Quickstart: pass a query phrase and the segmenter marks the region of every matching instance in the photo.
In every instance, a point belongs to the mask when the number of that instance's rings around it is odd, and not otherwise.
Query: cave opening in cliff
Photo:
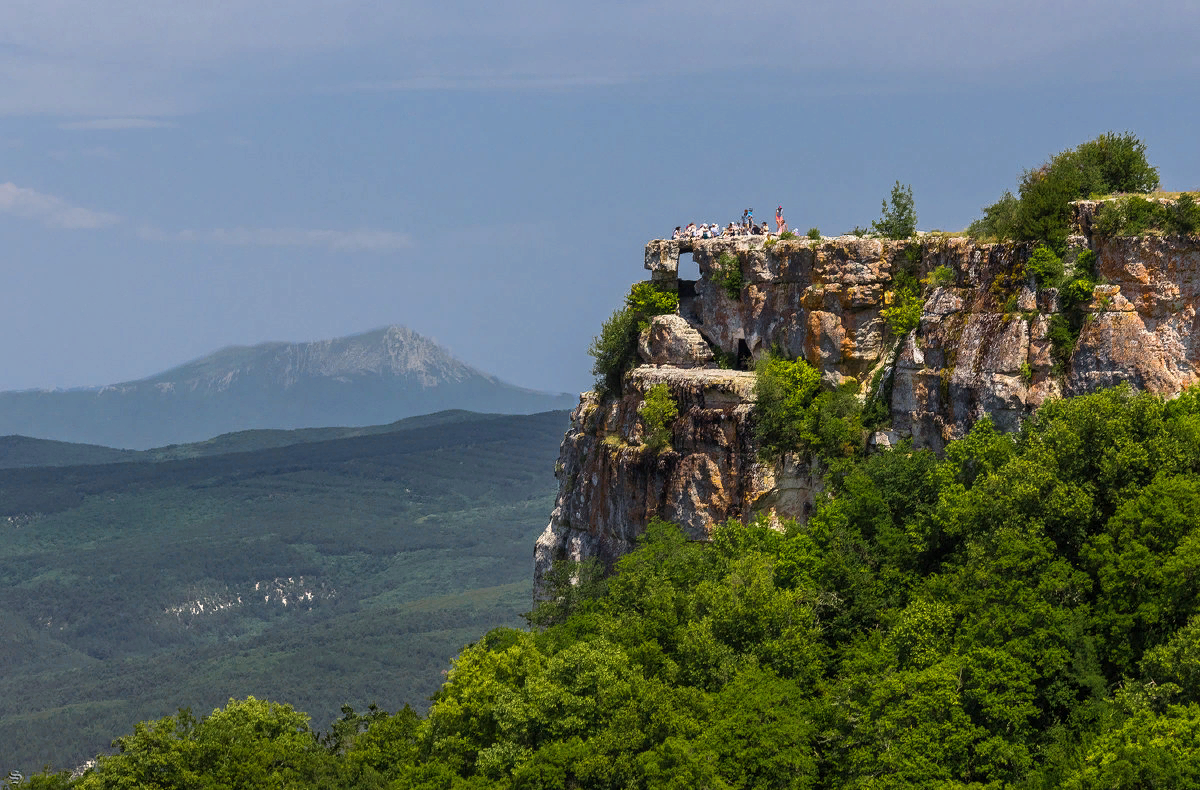
[[[691,253],[681,253],[679,257],[678,272],[678,276],[680,280],[690,280],[694,281],[700,279],[700,274],[698,264]]]

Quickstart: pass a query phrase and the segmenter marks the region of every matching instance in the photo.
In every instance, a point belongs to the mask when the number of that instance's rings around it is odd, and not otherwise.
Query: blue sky
[[[0,6],[0,287],[0,389],[94,385],[142,377],[227,345],[334,337],[398,322],[435,339],[466,361],[525,387],[576,392],[590,383],[587,343],[641,271],[643,242],[689,220],[727,222],[752,205],[762,217],[782,202],[793,226],[836,234],[872,221],[895,179],[913,185],[921,228],[962,229],[1025,169],[1104,131],[1133,131],[1143,139],[1167,189],[1200,189],[1197,129],[1200,6],[1182,2],[761,2],[447,2],[419,4],[357,0],[229,0],[152,4],[139,0],[9,0]]]

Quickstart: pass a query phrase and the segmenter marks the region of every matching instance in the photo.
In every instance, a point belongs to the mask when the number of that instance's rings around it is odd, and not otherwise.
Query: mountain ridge
[[[570,408],[576,396],[538,391],[511,384],[456,359],[448,350],[404,326],[394,325],[344,337],[298,343],[274,341],[250,346],[229,346],[145,378],[85,389],[0,391],[0,435],[16,434],[37,438],[136,450],[204,440],[221,434],[254,429],[299,429],[329,426],[361,426],[387,424],[406,417],[453,409],[476,412],[526,414]]]
[[[202,441],[168,445],[141,450],[120,449],[99,445],[66,442],[16,435],[0,436],[0,470],[36,467],[55,467],[134,462],[158,462],[246,452],[357,437],[399,432],[424,428],[498,419],[508,415],[472,412],[464,410],[446,410],[407,418],[383,425],[289,429],[252,429],[221,434]]]

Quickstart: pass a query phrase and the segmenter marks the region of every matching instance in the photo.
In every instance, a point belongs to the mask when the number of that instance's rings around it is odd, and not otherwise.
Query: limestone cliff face
[[[584,393],[564,439],[556,472],[561,487],[551,521],[535,545],[535,576],[539,581],[555,560],[597,557],[608,566],[631,549],[636,538],[654,515],[681,525],[692,538],[705,539],[715,525],[730,518],[748,519],[760,512],[784,511],[803,513],[822,481],[794,458],[775,466],[759,461],[750,421],[754,374],[742,371],[643,366],[629,373],[622,398],[600,402],[594,393]],[[645,427],[638,411],[647,390],[660,383],[666,384],[679,407],[669,448],[657,453],[644,445]]]
[[[1091,234],[1097,203],[1083,201],[1074,205],[1068,268],[1083,248],[1096,252],[1096,272],[1106,284],[1095,287],[1075,349],[1066,365],[1055,369],[1049,334],[1060,301],[1056,289],[1037,289],[1024,267],[1033,251],[1031,243],[981,244],[969,239],[933,236],[904,241],[853,238],[764,242],[762,237],[649,242],[644,261],[653,281],[680,291],[679,316],[660,319],[643,337],[640,353],[647,365],[632,371],[622,400],[600,404],[592,393],[584,394],[562,448],[559,498],[551,522],[536,547],[538,578],[555,558],[597,556],[609,563],[626,551],[653,514],[682,524],[694,537],[703,538],[715,523],[731,517],[748,518],[759,512],[802,518],[821,485],[800,458],[771,469],[758,459],[752,428],[753,373],[716,370],[698,341],[745,364],[775,348],[816,365],[829,385],[857,382],[861,395],[888,398],[893,429],[873,439],[886,444],[904,438],[939,451],[985,415],[1010,431],[1048,398],[1081,394],[1122,382],[1169,397],[1200,379],[1200,241],[1194,237],[1105,238]],[[642,428],[637,411],[646,389],[663,380],[681,407],[670,451],[654,455],[639,449]],[[898,274],[924,279],[943,266],[953,275],[937,287],[926,287],[919,326],[903,337],[892,337],[880,312],[891,303]],[[737,260],[745,284],[736,300],[712,279],[723,254]],[[699,267],[699,281],[678,280],[678,257],[690,252]]]

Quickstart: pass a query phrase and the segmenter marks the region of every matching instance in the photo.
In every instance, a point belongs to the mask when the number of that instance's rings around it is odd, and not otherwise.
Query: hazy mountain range
[[[535,391],[509,384],[457,360],[444,348],[405,327],[393,326],[353,336],[305,343],[266,343],[248,347],[232,346],[146,379],[87,389],[0,392],[0,436],[14,434],[63,441],[139,449],[202,440],[220,434],[251,429],[293,429],[326,426],[361,426],[388,423],[405,417],[449,409],[497,413],[526,414],[574,407],[576,396]]]

